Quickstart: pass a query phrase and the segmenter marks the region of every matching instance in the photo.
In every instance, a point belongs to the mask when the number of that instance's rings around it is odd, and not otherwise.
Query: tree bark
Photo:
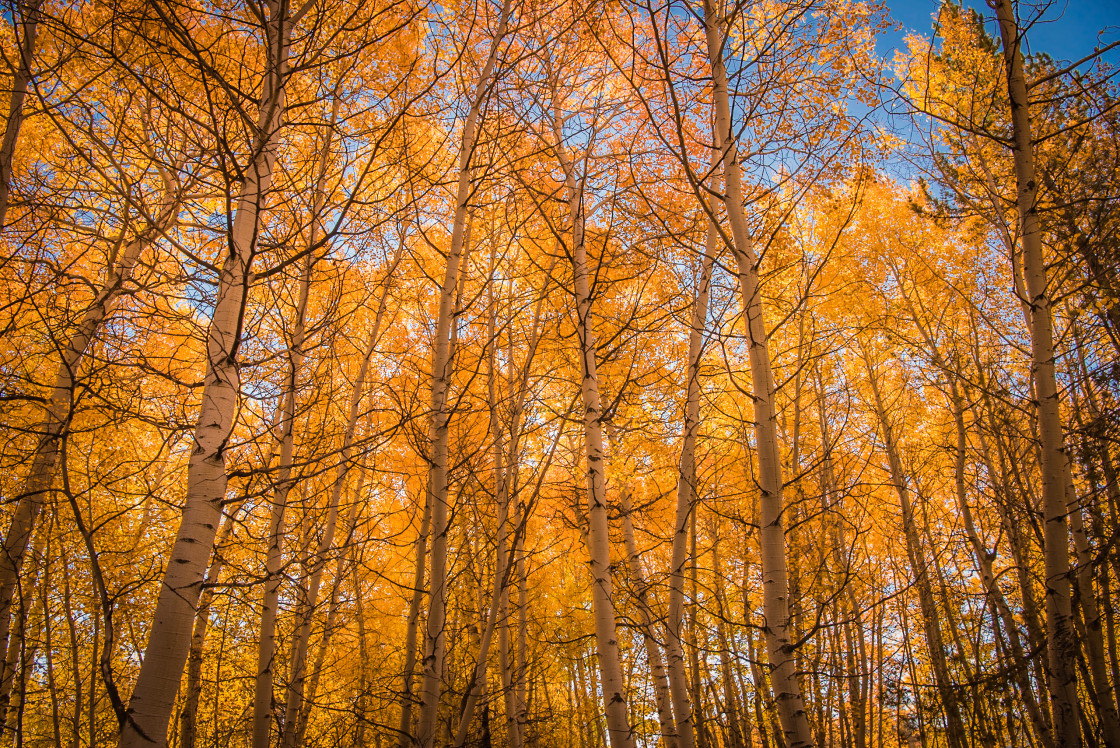
[[[1048,673],[1055,741],[1065,748],[1080,748],[1081,737],[1076,668],[1077,641],[1073,621],[1071,594],[1066,484],[1062,470],[1065,463],[1064,436],[1056,378],[1052,307],[1042,246],[1042,235],[1037,208],[1038,186],[1035,171],[1032,128],[1021,48],[1022,37],[1013,0],[996,0],[994,5],[1003,44],[1012,132],[1023,271],[1030,310],[1031,365],[1037,405],[1037,420],[1043,493]]]
[[[411,723],[414,698],[413,687],[413,677],[417,656],[417,646],[420,612],[424,591],[424,576],[431,517],[431,504],[426,490],[421,523],[415,546],[415,554],[412,592],[406,621],[405,654],[401,700],[401,710],[398,725],[398,748],[408,748],[412,742]]]
[[[13,77],[9,109],[4,135],[0,147],[0,232],[5,225],[7,211],[9,206],[14,156],[19,133],[24,119],[24,105],[28,87],[32,79],[31,64],[34,55],[42,0],[32,0],[26,3],[18,3],[23,34],[19,46],[19,60]]]
[[[468,222],[468,203],[474,184],[471,162],[476,143],[484,103],[497,62],[499,47],[506,34],[511,8],[511,0],[504,1],[486,60],[479,74],[463,129],[459,158],[456,200],[450,244],[441,292],[432,362],[430,437],[429,502],[432,514],[430,594],[422,667],[423,677],[418,741],[422,748],[431,748],[436,740],[441,684],[444,666],[446,609],[448,512],[448,450],[450,413],[447,404],[451,373],[451,337],[461,266],[466,253],[465,238]]]
[[[640,626],[654,693],[662,739],[666,748],[678,748],[679,744],[665,664],[660,645],[654,635],[656,620],[649,603],[649,585],[642,569],[632,521],[632,502],[629,488],[625,486],[620,488],[623,536],[631,582],[635,589],[637,607],[641,618]]]
[[[724,202],[730,223],[749,347],[758,471],[757,480],[760,493],[760,538],[763,579],[763,607],[771,680],[780,721],[789,748],[809,748],[813,741],[797,677],[790,629],[789,592],[783,512],[783,480],[774,401],[775,392],[758,275],[759,259],[751,246],[744,207],[735,131],[732,123],[727,75],[723,60],[723,24],[713,0],[704,0],[705,35],[712,73],[716,128],[720,136],[725,185]]]
[[[195,748],[197,736],[197,712],[202,689],[202,668],[205,645],[214,590],[213,586],[208,586],[201,595],[193,628],[190,649],[188,656],[186,690],[183,709],[180,715],[180,733],[179,748]],[[206,577],[207,585],[215,585],[220,575],[224,559],[220,548],[233,532],[234,519],[231,515],[223,523]]]
[[[189,649],[194,619],[205,572],[213,548],[226,488],[225,452],[232,429],[240,387],[237,357],[261,209],[271,183],[284,111],[291,23],[286,2],[270,0],[266,34],[268,67],[262,92],[254,161],[247,168],[230,235],[230,250],[220,272],[217,298],[207,337],[207,367],[192,453],[189,459],[186,499],[177,536],[166,565],[144,657],[120,735],[119,748],[142,748],[165,745],[169,720]]]
[[[556,140],[554,148],[565,176],[565,201],[568,209],[571,235],[570,254],[572,261],[577,320],[576,326],[581,358],[584,445],[586,450],[587,480],[586,502],[588,521],[587,546],[592,582],[592,610],[595,623],[596,648],[600,669],[604,715],[612,748],[634,748],[634,738],[630,722],[617,633],[611,574],[610,547],[603,437],[602,411],[596,358],[597,346],[592,324],[590,280],[585,241],[585,213],[582,184],[577,180],[576,166],[563,144],[560,113],[555,112],[553,129]]]

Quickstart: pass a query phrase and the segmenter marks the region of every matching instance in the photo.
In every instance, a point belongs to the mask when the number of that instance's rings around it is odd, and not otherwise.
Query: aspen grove
[[[885,4],[834,0],[7,0],[0,15],[0,99],[7,98],[0,171],[0,748],[491,748],[1120,748],[1120,96],[1115,25],[1067,61],[1031,42],[1063,9],[1015,0],[934,4],[927,28],[902,40]]]

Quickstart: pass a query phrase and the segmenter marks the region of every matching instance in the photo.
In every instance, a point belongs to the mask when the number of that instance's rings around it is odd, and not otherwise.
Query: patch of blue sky
[[[1022,3],[1019,8],[1027,35],[1028,53],[1033,54],[1044,53],[1057,60],[1073,62],[1091,53],[1095,46],[1108,44],[1120,38],[1120,0],[1060,0],[1046,4],[1042,15],[1032,4]],[[900,26],[880,35],[877,44],[879,55],[889,57],[896,50],[905,50],[904,36],[915,32],[928,36],[932,31],[941,3],[937,0],[887,0],[888,14]],[[989,33],[998,37],[993,11],[983,2],[968,0],[964,5],[977,11],[985,17]],[[1113,64],[1120,62],[1120,49],[1114,49],[1104,57]]]

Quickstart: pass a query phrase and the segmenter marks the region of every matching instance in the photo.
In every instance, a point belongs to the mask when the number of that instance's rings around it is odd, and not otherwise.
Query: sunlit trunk
[[[760,539],[763,580],[763,606],[771,682],[780,720],[788,748],[808,748],[813,742],[797,676],[790,628],[789,593],[783,508],[783,480],[774,401],[775,392],[758,275],[759,260],[751,244],[744,207],[735,130],[732,121],[726,69],[723,60],[724,31],[713,0],[705,0],[704,9],[707,49],[712,72],[716,130],[720,135],[725,186],[724,203],[730,223],[749,349],[757,459],[757,483],[760,495]]]
[[[577,166],[563,145],[560,114],[554,114],[553,132],[556,142],[555,149],[565,176],[566,202],[576,308],[576,330],[580,350],[582,415],[586,467],[587,547],[592,583],[592,612],[594,620],[596,645],[602,689],[603,711],[612,748],[632,748],[634,740],[629,721],[627,697],[618,642],[611,570],[608,508],[607,504],[602,412],[596,356],[597,344],[592,325],[590,276],[585,241],[586,218],[582,185],[576,172]]]
[[[187,489],[180,527],[166,564],[145,653],[120,736],[119,748],[141,748],[166,744],[168,725],[190,646],[194,618],[204,576],[213,549],[227,483],[225,450],[233,428],[240,388],[237,357],[261,209],[271,183],[284,111],[291,23],[285,3],[270,1],[267,26],[268,66],[261,98],[256,158],[243,173],[245,177],[230,233],[230,249],[219,275],[216,302],[207,337],[207,367],[193,449],[188,464]]]
[[[253,713],[253,748],[268,748],[273,706],[276,665],[276,630],[279,611],[279,595],[282,582],[281,570],[285,537],[288,533],[284,525],[288,499],[293,484],[292,475],[294,451],[296,404],[306,331],[305,323],[313,264],[312,255],[308,254],[304,260],[299,285],[299,294],[288,355],[290,369],[281,418],[279,440],[279,461],[271,500],[272,504],[266,553],[266,572],[263,595]]]
[[[1032,128],[1021,47],[1022,37],[1012,0],[996,0],[994,5],[1002,39],[1008,89],[1008,101],[1011,118],[1023,271],[1030,314],[1031,364],[1037,407],[1037,424],[1040,452],[1044,520],[1044,556],[1046,599],[1048,675],[1055,741],[1065,748],[1079,748],[1081,736],[1076,668],[1078,646],[1072,615],[1066,485],[1063,468],[1065,464],[1064,436],[1056,378],[1052,309],[1038,211],[1038,185],[1035,172]]]
[[[206,639],[209,628],[209,616],[214,594],[214,586],[207,586],[201,595],[193,628],[188,660],[184,704],[180,717],[180,733],[179,748],[195,748],[198,731],[198,708],[202,690],[202,669]],[[234,519],[231,515],[224,521],[216,545],[216,549],[206,575],[207,585],[216,585],[222,569],[224,558],[221,548],[229,538],[235,525]]]
[[[31,64],[35,51],[42,0],[32,0],[26,3],[17,3],[20,8],[18,18],[22,33],[19,46],[19,59],[11,81],[11,90],[8,114],[3,138],[0,142],[0,232],[4,227],[9,206],[14,157],[19,134],[25,116],[24,107],[27,91],[32,78]],[[12,17],[13,24],[17,18],[13,12]]]

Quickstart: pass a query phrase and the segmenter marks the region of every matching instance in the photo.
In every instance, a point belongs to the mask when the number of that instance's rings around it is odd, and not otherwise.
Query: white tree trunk
[[[656,620],[649,603],[649,586],[642,568],[632,520],[632,501],[629,490],[625,487],[620,490],[623,536],[631,582],[636,592],[636,601],[639,613],[644,647],[649,667],[664,748],[679,748],[679,743],[665,661],[660,645],[654,635]]]
[[[194,623],[187,667],[186,691],[183,708],[179,718],[180,726],[179,748],[195,748],[197,733],[197,711],[202,689],[202,668],[206,638],[209,628],[209,614],[212,603],[214,590],[213,586],[208,586],[201,595],[197,613]],[[212,585],[216,583],[221,573],[224,560],[220,548],[228,539],[236,525],[234,516],[229,515],[222,525],[210,565],[206,575],[207,584]]]
[[[783,517],[783,479],[775,411],[773,378],[758,281],[758,258],[751,245],[744,208],[735,132],[731,117],[727,75],[722,56],[723,42],[722,21],[719,17],[713,0],[704,0],[706,41],[712,72],[716,130],[722,147],[725,185],[724,202],[730,223],[749,345],[749,360],[752,378],[755,436],[757,456],[757,482],[760,494],[760,530],[764,623],[772,686],[783,732],[788,748],[808,748],[813,742],[796,673],[790,629],[789,592]]]
[[[695,454],[700,424],[700,398],[701,392],[700,371],[712,275],[719,239],[713,216],[708,218],[705,240],[705,252],[700,265],[700,272],[690,320],[683,432],[677,484],[677,498],[671,556],[666,646],[670,691],[681,748],[692,748],[695,744],[695,728],[689,694],[682,635],[684,612],[684,584],[689,545],[689,526],[698,500],[696,486]],[[714,142],[711,169],[713,190],[717,189],[718,170],[721,153],[718,142]],[[718,139],[718,132],[713,129],[713,137]]]
[[[583,424],[587,464],[587,494],[588,528],[587,543],[592,581],[592,606],[604,710],[611,748],[633,748],[634,739],[629,720],[625,685],[618,642],[611,575],[610,546],[603,439],[602,414],[596,358],[596,341],[592,328],[590,287],[585,240],[585,217],[582,192],[576,176],[576,167],[563,147],[558,114],[554,119],[555,149],[565,174],[567,206],[569,213],[577,321],[576,326],[580,348],[582,371]]]
[[[119,740],[119,748],[142,748],[165,745],[169,720],[190,645],[194,617],[206,567],[212,552],[226,489],[225,449],[232,431],[240,387],[237,358],[254,247],[262,205],[271,183],[284,109],[291,27],[284,3],[272,0],[267,28],[268,64],[260,105],[259,131],[254,160],[247,169],[230,235],[230,250],[220,272],[216,302],[207,337],[207,367],[193,449],[188,464],[187,492],[181,523],[166,566],[145,653]]]
[[[1032,128],[1021,48],[1022,39],[1012,0],[996,0],[994,5],[1003,43],[1012,129],[1023,271],[1030,314],[1031,358],[1034,389],[1037,400],[1037,417],[1043,496],[1048,673],[1055,741],[1064,748],[1080,748],[1081,736],[1076,667],[1078,648],[1072,612],[1066,494],[1064,436],[1056,378],[1052,312],[1037,205],[1038,187],[1035,171]]]
[[[289,349],[289,378],[285,394],[280,429],[280,452],[273,492],[266,561],[266,575],[264,584],[253,714],[253,748],[268,748],[273,709],[275,671],[276,633],[280,589],[282,581],[283,543],[286,533],[284,525],[288,497],[293,483],[291,476],[294,456],[296,402],[306,329],[305,325],[307,304],[309,299],[313,256],[309,253],[304,259],[299,286],[299,295],[295,311],[296,317]]]
[[[451,375],[451,337],[460,272],[466,252],[465,241],[468,222],[468,203],[474,184],[471,161],[477,138],[483,106],[497,61],[499,47],[506,33],[511,7],[511,0],[505,0],[497,28],[491,41],[489,53],[478,78],[462,134],[455,208],[449,252],[442,286],[433,352],[432,367],[428,501],[432,512],[429,607],[422,665],[421,713],[418,729],[418,743],[423,748],[432,748],[436,739],[445,649],[448,511],[448,449],[450,413],[447,406],[447,396]]]

